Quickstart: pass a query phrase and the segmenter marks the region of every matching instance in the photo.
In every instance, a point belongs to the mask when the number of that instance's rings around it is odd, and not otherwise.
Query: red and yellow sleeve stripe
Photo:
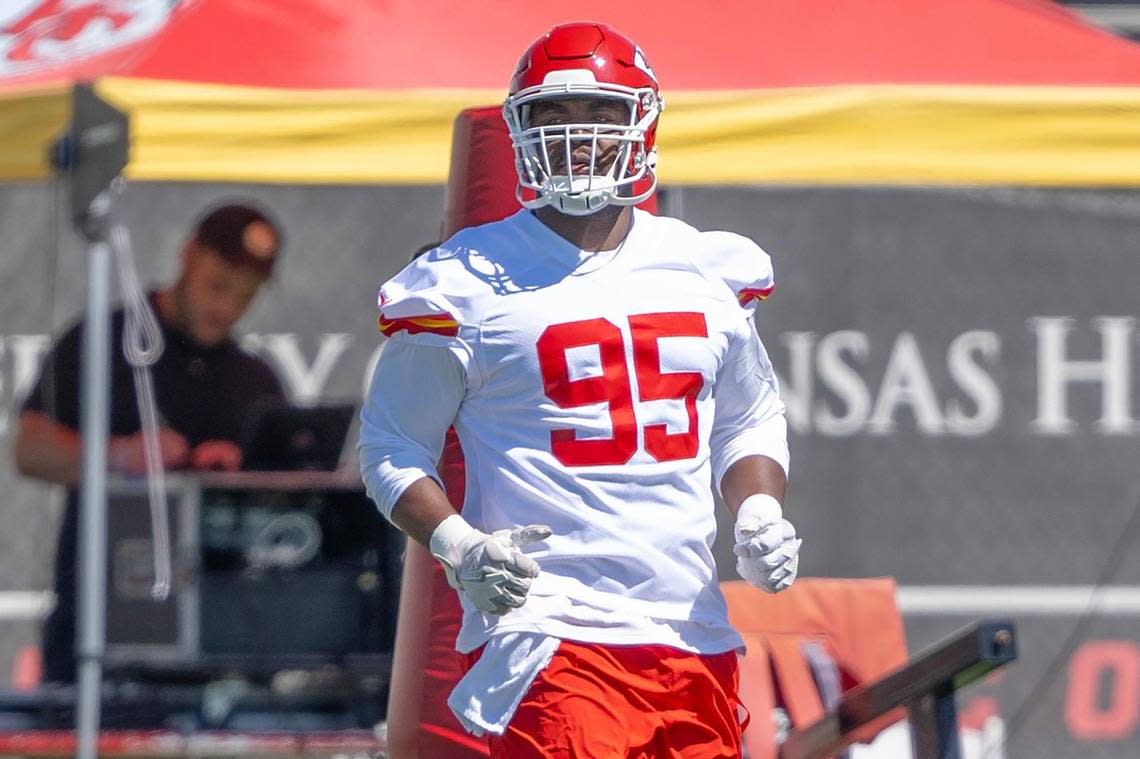
[[[775,289],[775,285],[773,284],[763,288],[744,288],[739,291],[738,296],[738,300],[742,306],[747,305],[754,301],[762,301],[769,297]]]
[[[386,319],[382,312],[378,320],[379,329],[384,335],[389,337],[401,331],[406,331],[410,334],[427,333],[432,333],[450,337],[458,335],[460,323],[448,312],[393,319]]]

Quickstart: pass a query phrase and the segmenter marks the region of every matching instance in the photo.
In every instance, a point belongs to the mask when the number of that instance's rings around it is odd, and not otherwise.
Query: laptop
[[[333,470],[337,468],[356,409],[355,404],[345,403],[301,407],[283,406],[269,408],[259,415],[243,447],[243,469],[253,471]]]

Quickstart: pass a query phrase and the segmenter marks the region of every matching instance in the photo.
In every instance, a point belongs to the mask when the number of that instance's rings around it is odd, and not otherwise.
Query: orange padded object
[[[889,578],[855,579],[801,578],[787,591],[772,596],[739,581],[727,582],[720,585],[728,603],[730,620],[743,636],[749,651],[741,663],[742,697],[752,716],[744,741],[750,757],[768,759],[776,757],[771,709],[777,704],[786,710],[794,728],[807,726],[823,715],[824,707],[803,649],[804,642],[815,641],[834,659],[841,675],[843,691],[876,680],[906,663],[907,652],[901,617],[896,606],[896,582]],[[905,715],[898,710],[860,734],[860,740],[868,741],[879,731]]]

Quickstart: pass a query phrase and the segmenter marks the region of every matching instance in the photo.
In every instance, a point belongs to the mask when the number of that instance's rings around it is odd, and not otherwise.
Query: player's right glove
[[[523,605],[533,580],[539,573],[539,565],[519,549],[524,546],[547,539],[553,531],[545,525],[530,525],[512,530],[501,530],[488,534],[474,528],[458,515],[450,515],[438,525],[430,538],[429,551],[443,566],[449,585],[467,595],[479,610],[494,615],[502,615]]]
[[[790,587],[798,573],[798,553],[803,540],[797,539],[794,526],[782,516],[782,507],[774,497],[764,494],[755,494],[745,499],[737,513],[734,532],[735,540],[734,552],[737,557],[737,571],[751,585],[771,593],[776,593]]]

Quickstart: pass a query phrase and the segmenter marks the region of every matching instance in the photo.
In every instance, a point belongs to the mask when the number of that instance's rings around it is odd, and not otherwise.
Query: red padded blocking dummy
[[[389,756],[395,759],[442,757],[466,759],[489,756],[484,740],[468,735],[446,705],[446,699],[463,672],[461,656],[453,649],[462,616],[456,592],[448,586],[441,567],[422,546],[409,540],[404,564],[390,694],[387,713]],[[444,210],[443,239],[464,228],[500,220],[520,209],[515,193],[517,180],[514,168],[514,155],[499,106],[466,109],[455,122],[450,170]],[[455,508],[461,511],[465,485],[462,453],[453,431],[449,431],[439,468],[449,499]],[[656,194],[639,206],[656,213]]]

